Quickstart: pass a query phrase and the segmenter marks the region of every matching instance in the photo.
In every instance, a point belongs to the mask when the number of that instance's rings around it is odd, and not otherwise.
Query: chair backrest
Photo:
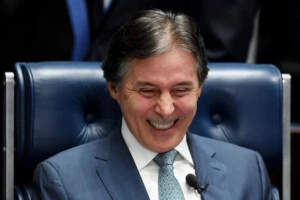
[[[12,188],[15,193],[15,199],[30,199],[30,183],[33,171],[37,163],[56,153],[103,136],[120,120],[121,114],[118,106],[108,93],[99,62],[67,62],[16,63],[14,75],[15,88],[13,92],[6,91],[6,137],[10,139],[6,145],[6,153],[15,155],[6,155],[6,173],[11,175],[6,177],[6,197],[12,194]],[[273,183],[285,197],[289,197],[289,136],[290,120],[289,116],[290,94],[290,75],[282,75],[275,66],[237,63],[209,63],[210,71],[198,102],[198,109],[195,118],[190,127],[190,131],[203,136],[230,142],[256,150],[262,155],[270,174],[278,177],[279,172],[279,180],[273,178]],[[14,143],[9,135],[14,135]],[[287,182],[282,190],[282,182]],[[10,156],[15,157],[14,164]],[[281,180],[282,172],[286,176]],[[12,73],[7,77],[13,77]],[[9,86],[6,90],[12,90]]]

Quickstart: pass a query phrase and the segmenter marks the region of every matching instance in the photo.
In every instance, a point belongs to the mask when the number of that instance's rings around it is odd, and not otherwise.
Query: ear
[[[118,89],[116,85],[111,82],[108,82],[107,85],[108,90],[112,98],[118,101]]]

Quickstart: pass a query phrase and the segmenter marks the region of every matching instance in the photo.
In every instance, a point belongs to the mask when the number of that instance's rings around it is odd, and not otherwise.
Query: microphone
[[[188,174],[186,177],[186,181],[189,186],[194,188],[199,193],[201,197],[201,199],[203,199],[202,194],[202,192],[206,190],[206,189],[210,184],[210,182],[203,185],[204,186],[199,186],[199,184],[197,180],[197,177],[196,176],[192,174]]]

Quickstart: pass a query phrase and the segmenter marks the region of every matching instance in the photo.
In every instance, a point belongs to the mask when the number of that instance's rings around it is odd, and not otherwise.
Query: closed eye
[[[188,93],[191,89],[186,87],[181,87],[179,88],[174,88],[173,90],[173,94],[177,96],[183,96]]]
[[[140,89],[140,93],[144,96],[147,97],[153,97],[157,92],[157,90],[153,89]]]

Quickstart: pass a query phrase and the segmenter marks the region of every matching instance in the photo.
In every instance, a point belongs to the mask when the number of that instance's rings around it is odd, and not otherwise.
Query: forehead
[[[171,76],[180,76],[180,74],[183,76],[197,76],[196,64],[194,59],[192,55],[188,52],[182,49],[176,48],[161,54],[142,59],[134,59],[128,63],[128,75],[139,77],[148,76],[158,77],[163,76],[161,77],[167,78]]]

